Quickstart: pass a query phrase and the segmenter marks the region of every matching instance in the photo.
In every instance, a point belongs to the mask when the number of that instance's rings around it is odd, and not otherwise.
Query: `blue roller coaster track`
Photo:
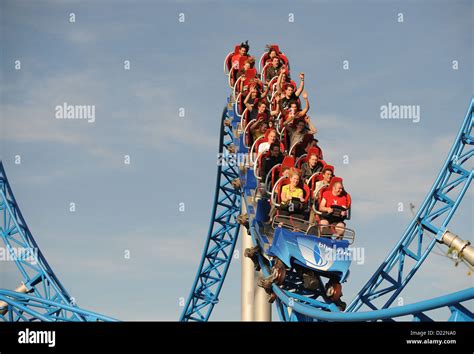
[[[432,321],[429,312],[442,308],[448,308],[450,315],[447,321],[474,321],[474,314],[464,305],[473,303],[474,291],[472,287],[461,291],[403,306],[390,307],[415,274],[436,244],[447,230],[448,225],[470,185],[474,172],[471,159],[474,154],[473,117],[474,99],[472,99],[460,129],[446,160],[435,182],[416,215],[394,248],[343,313],[334,303],[320,301],[300,291],[294,274],[288,274],[284,286],[272,285],[272,290],[277,295],[276,306],[282,321],[392,321],[396,318],[409,317],[414,321]],[[216,251],[208,245],[223,237],[218,231],[214,231],[214,224],[222,220],[216,217],[214,212],[208,237],[196,278],[185,307],[180,317],[180,321],[207,321],[216,303],[232,258],[232,253],[228,252],[216,262]],[[255,245],[259,237],[258,225],[255,221],[256,209],[252,199],[256,186],[252,165],[240,172],[241,185],[231,192],[236,204],[226,206],[226,214],[231,220],[235,220],[241,212],[240,206],[245,206],[249,217],[249,230]],[[238,146],[238,152],[245,154],[249,152],[243,141],[241,124],[234,90],[228,99],[228,104],[222,117],[220,152],[232,154]],[[224,192],[221,187],[228,186],[228,180],[222,176],[231,169],[233,178],[239,175],[236,167],[229,166],[225,169],[219,168],[215,200],[228,198],[228,191]],[[258,260],[263,274],[266,278],[270,273],[270,263],[260,254]],[[232,222],[226,227],[235,227],[233,237],[228,240],[230,249],[234,248],[239,227]],[[227,146],[231,145],[233,140],[233,151],[228,151]],[[228,138],[227,143],[223,144],[223,134]],[[210,272],[215,273],[212,278],[207,277]],[[218,272],[217,267],[222,267],[223,271]],[[211,284],[214,291],[207,290]]]
[[[435,182],[416,215],[393,249],[343,313],[334,303],[319,300],[299,290],[296,277],[291,272],[283,286],[271,285],[277,297],[275,304],[282,321],[391,321],[397,318],[409,316],[414,321],[431,321],[430,312],[441,308],[449,309],[449,321],[474,321],[474,314],[465,306],[474,299],[474,287],[419,302],[402,306],[390,307],[421,266],[435,245],[442,237],[470,185],[474,172],[471,159],[474,154],[473,117],[474,103],[472,99],[464,120],[446,160]],[[208,321],[216,304],[233,256],[240,228],[238,218],[244,207],[248,214],[250,235],[256,244],[259,235],[255,221],[256,209],[252,200],[256,185],[252,167],[240,169],[235,160],[235,153],[248,153],[248,149],[243,142],[242,129],[234,95],[230,95],[222,115],[220,134],[216,189],[210,226],[198,271],[180,319],[182,321]],[[0,161],[0,237],[19,271],[18,281],[19,285],[15,290],[0,289],[0,320],[7,321],[117,321],[112,318],[80,308],[69,294],[52,270],[29,229],[16,201],[2,163]],[[260,254],[258,260],[264,276],[270,275],[271,264]],[[22,256],[18,257],[17,249],[22,249]]]
[[[237,218],[241,209],[241,196],[240,187],[236,183],[239,177],[239,170],[237,166],[226,163],[235,152],[234,137],[228,108],[223,111],[220,134],[219,151],[218,159],[222,163],[218,163],[216,190],[212,217],[209,232],[197,275],[183,313],[183,318],[196,321],[207,321],[215,304],[218,304],[218,297],[230,264],[240,228]]]
[[[0,160],[0,235],[11,260],[15,262],[20,274],[18,278],[19,286],[15,291],[0,288],[0,320],[8,321],[115,321],[112,318],[79,308],[54,273],[37,244],[22,215],[14,196],[3,166]]]

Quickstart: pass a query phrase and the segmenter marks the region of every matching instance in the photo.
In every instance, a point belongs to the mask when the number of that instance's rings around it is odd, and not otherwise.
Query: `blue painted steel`
[[[268,200],[262,199],[261,199],[257,201],[256,213],[255,220],[259,221],[260,222],[268,222],[269,218],[269,214],[271,209],[271,205]]]
[[[2,320],[13,322],[38,320],[50,322],[66,322],[77,321],[77,316],[81,316],[85,321],[92,322],[102,321],[113,322],[117,321],[116,319],[106,316],[74,306],[67,305],[57,302],[17,292],[0,289],[0,301],[4,301],[9,304],[9,310],[6,314],[1,316]]]
[[[395,318],[406,316],[412,316],[412,321],[433,321],[429,316],[429,312],[441,308],[448,308],[451,314],[447,321],[474,321],[474,314],[460,303],[474,300],[474,287],[443,296],[428,300],[412,304],[386,309],[369,311],[357,313],[340,312],[335,304],[327,303],[281,288],[274,284],[272,288],[277,296],[277,300],[276,304],[278,312],[282,321],[367,321],[392,320]],[[259,261],[264,276],[268,276],[270,272],[269,266],[261,255]],[[254,226],[250,228],[252,234],[259,233]]]
[[[306,235],[300,232],[292,232],[284,228],[276,227],[272,244],[268,251],[268,255],[278,257],[288,268],[292,268],[292,262],[317,271],[323,275],[328,272],[333,275],[337,275],[340,279],[345,279],[350,267],[352,257],[348,248],[349,244],[348,240],[335,240],[328,238],[317,237],[313,235]]]
[[[233,110],[224,109],[221,125],[219,148],[219,156],[222,164],[218,164],[216,190],[214,201],[214,207],[207,240],[198,271],[181,317],[180,321],[207,321],[214,306],[219,302],[218,297],[231,262],[240,227],[236,220],[241,211],[241,189],[232,187],[232,181],[239,177],[239,167],[231,163],[227,163],[231,158],[230,146],[235,146],[232,126],[227,126],[224,121],[233,117]]]
[[[420,303],[402,306],[395,308],[385,308],[381,310],[369,308],[370,311],[355,314],[348,312],[340,313],[339,309],[333,304],[328,304],[301,294],[295,293],[294,289],[290,290],[273,285],[273,289],[277,296],[277,309],[281,319],[285,321],[307,320],[330,321],[363,321],[392,320],[396,317],[411,315],[414,321],[432,321],[426,312],[443,307],[447,308],[451,311],[451,315],[446,321],[473,321],[474,315],[460,303],[474,299],[473,288],[434,299],[424,301]],[[445,212],[449,213],[434,235],[432,242],[435,242],[440,232],[443,232],[465,193],[473,176],[473,170],[469,172],[461,166],[466,166],[469,159],[473,154],[472,148],[465,149],[465,145],[473,145],[474,139],[471,134],[473,125],[472,120],[473,100],[471,106],[440,175],[444,175],[444,179],[439,177],[427,199],[432,195],[433,190],[438,192],[428,209],[421,207],[419,214],[430,217],[431,223]],[[424,260],[434,244],[429,244],[429,249],[421,255],[417,255],[421,250],[422,243],[419,239],[414,242],[419,249],[415,252],[410,252],[404,235],[397,246],[403,245],[403,252],[399,254],[400,259],[407,255]],[[454,191],[456,187],[460,187],[455,200],[450,205],[450,209],[443,206],[431,213],[438,197]],[[264,276],[268,276],[270,272],[269,265],[261,255],[259,261]],[[260,240],[262,236],[258,231],[257,223],[251,222],[251,233],[254,240]],[[387,292],[387,288],[378,293],[374,293],[372,299]],[[411,224],[419,224],[416,219]],[[401,270],[404,263],[402,258],[401,263]],[[297,312],[305,316],[305,317],[298,316]],[[445,195],[442,200],[448,200]],[[381,267],[388,264],[384,262]],[[439,184],[440,179],[444,184]],[[251,220],[254,215],[249,215]],[[429,203],[425,200],[424,205]],[[453,174],[457,172],[460,176]],[[421,262],[415,270],[421,265]]]
[[[15,263],[20,273],[17,285],[24,284],[27,290],[26,294],[0,289],[0,299],[9,304],[6,308],[0,308],[0,320],[7,321],[30,321],[47,319],[49,321],[87,321],[91,319],[107,321],[111,318],[96,314],[79,308],[54,273],[37,244],[22,215],[14,196],[3,166],[0,160],[0,236],[12,259]]]
[[[395,247],[348,307],[347,312],[355,312],[363,305],[373,310],[380,308],[386,308],[390,306],[417,271],[432,249],[440,236],[446,229],[470,184],[474,174],[474,169],[466,170],[469,161],[474,154],[473,144],[474,139],[472,135],[473,121],[474,99],[472,99],[464,120],[446,160],[433,186],[424,201],[415,217]],[[415,261],[409,267],[405,261],[407,256]],[[424,243],[428,244],[423,247]]]
[[[408,305],[388,308],[417,271],[445,230],[469,186],[473,176],[473,170],[467,170],[468,162],[474,153],[471,147],[474,143],[474,138],[471,133],[473,125],[472,116],[474,100],[471,100],[470,108],[442,169],[433,187],[426,198],[416,216],[393,250],[351,304],[346,312],[341,312],[335,304],[321,301],[317,299],[321,294],[310,295],[299,287],[294,274],[289,271],[284,284],[280,287],[274,284],[272,288],[277,296],[276,306],[281,319],[285,321],[374,321],[381,320],[388,321],[400,317],[411,315],[414,321],[432,321],[427,313],[438,308],[448,308],[452,313],[447,321],[473,321],[474,315],[461,303],[474,300],[474,287],[440,297]],[[195,283],[181,320],[193,320],[204,321],[208,320],[212,308],[217,302],[217,295],[225,277],[225,272],[216,277],[213,284],[218,284],[218,290],[209,296],[199,297],[199,290],[206,289],[206,281],[200,280],[206,258],[209,252],[209,238],[213,235],[211,226],[208,241]],[[245,203],[249,215],[250,233],[255,243],[261,243],[267,237],[259,232],[259,224],[256,218],[256,211],[246,198],[251,197],[256,187],[253,172],[250,168],[240,174],[244,197],[240,202]],[[298,246],[280,245],[274,248],[273,253],[289,264],[289,253],[297,254]],[[259,255],[258,260],[265,278],[270,274],[271,263],[263,255]],[[233,139],[241,154],[249,152],[242,143],[242,137]],[[379,310],[373,301],[384,296],[388,297]],[[425,233],[432,233],[427,246],[423,242]],[[355,313],[363,304],[368,307],[368,311]],[[407,256],[415,261],[410,267],[405,260]],[[230,255],[222,259],[228,268]],[[233,111],[228,110],[228,117],[234,117]],[[232,127],[238,129],[235,118]],[[301,263],[307,264],[304,256]],[[218,181],[216,197],[220,186]],[[388,286],[384,286],[383,282],[388,282]],[[309,247],[313,252],[315,247]],[[192,316],[196,311],[198,316]],[[298,258],[303,255],[299,252]],[[279,237],[277,232],[275,239]]]
[[[292,308],[293,312],[297,312],[310,318],[325,321],[371,321],[384,320],[407,316],[412,316],[414,320],[420,318],[421,313],[425,320],[430,318],[424,313],[441,308],[448,308],[453,312],[453,307],[461,308],[460,303],[474,299],[474,288],[470,288],[460,291],[435,298],[407,305],[384,309],[361,312],[349,313],[348,312],[326,311],[305,305],[291,297],[287,296],[282,289],[274,285],[274,290],[280,300],[285,305]],[[463,318],[460,318],[461,311],[456,309],[455,316],[451,315],[448,321],[454,320],[457,315],[457,321],[474,321],[474,314],[463,306],[462,314]]]

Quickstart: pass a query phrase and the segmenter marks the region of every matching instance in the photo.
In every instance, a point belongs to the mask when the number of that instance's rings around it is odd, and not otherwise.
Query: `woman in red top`
[[[349,200],[341,182],[335,182],[330,190],[324,192],[322,198],[319,209],[322,213],[320,224],[326,226],[331,225],[335,225],[337,234],[341,239],[344,234],[345,223],[342,221],[347,217],[350,204]],[[325,226],[323,229],[327,229]],[[326,233],[322,231],[323,234]]]

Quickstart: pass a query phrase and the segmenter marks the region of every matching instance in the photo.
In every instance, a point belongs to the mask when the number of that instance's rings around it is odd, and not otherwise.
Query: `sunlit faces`
[[[309,166],[313,167],[312,168],[317,165],[318,160],[317,156],[313,154],[309,157],[308,162]]]
[[[287,85],[285,92],[286,98],[291,98],[292,94],[293,94],[294,88],[292,85]]]
[[[281,176],[287,178],[289,177],[290,172],[290,168],[286,166],[287,167],[283,167],[282,169]]]
[[[333,176],[333,174],[331,170],[325,170],[323,173],[323,178],[324,182],[329,184]]]
[[[279,59],[278,57],[274,57],[272,60],[272,65],[275,69],[276,68],[279,66]]]
[[[262,122],[259,127],[259,131],[264,134],[266,132],[268,128],[268,124],[266,122]]]
[[[290,175],[290,183],[292,187],[297,187],[300,179],[300,176],[296,173],[294,173]]]
[[[261,102],[258,107],[258,113],[260,114],[265,112],[266,108],[266,104],[263,102]]]
[[[335,182],[332,189],[332,194],[335,196],[340,196],[343,190],[343,187],[341,182]]]
[[[277,135],[275,131],[273,129],[268,135],[268,142],[271,144],[275,142],[276,140]]]
[[[245,56],[247,52],[247,49],[246,48],[241,46],[239,50],[239,54],[242,56]]]

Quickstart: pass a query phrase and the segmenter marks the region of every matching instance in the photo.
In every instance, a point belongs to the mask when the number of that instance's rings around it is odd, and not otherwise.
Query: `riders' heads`
[[[289,173],[290,184],[293,186],[297,186],[299,184],[301,172],[298,169],[292,168]]]
[[[271,144],[275,142],[277,137],[277,134],[275,130],[273,129],[272,129],[268,132],[267,139],[270,144]]]
[[[258,105],[258,113],[260,114],[265,112],[266,108],[266,103],[263,101],[261,101]]]
[[[331,169],[327,168],[324,168],[322,172],[323,180],[327,183],[329,183],[333,176],[333,173]]]
[[[270,147],[270,153],[272,157],[278,157],[280,154],[280,147],[278,143],[272,143]]]
[[[248,41],[241,43],[239,51],[240,56],[241,55],[246,55],[248,53],[249,49]]]
[[[296,124],[296,129],[298,132],[302,132],[304,129],[306,125],[304,121],[303,120],[299,120]]]
[[[258,91],[255,85],[252,85],[250,88],[250,94],[252,99],[258,98],[257,97]]]
[[[332,191],[333,195],[337,196],[341,195],[341,194],[343,190],[343,186],[341,182],[336,182],[333,184]]]
[[[267,122],[263,121],[262,121],[259,126],[259,130],[261,133],[265,133],[267,131],[268,127],[268,126]]]
[[[308,150],[314,147],[317,147],[317,141],[316,139],[313,139],[309,140],[309,141],[306,146],[306,151],[310,151]]]
[[[272,62],[271,62],[273,67],[276,68],[279,66],[279,58],[275,56],[275,57],[272,58]]]
[[[294,89],[293,85],[289,84],[286,86],[285,93],[286,97],[289,98],[291,97],[294,91]]]
[[[312,167],[316,166],[317,162],[318,162],[318,158],[316,154],[312,154],[309,158],[308,160],[308,164]]]
[[[277,57],[277,53],[275,49],[274,48],[270,48],[268,54],[269,58],[272,59],[276,57]]]
[[[295,101],[291,101],[289,106],[289,110],[293,112],[294,113],[296,113],[298,109],[298,106],[296,102]]]

